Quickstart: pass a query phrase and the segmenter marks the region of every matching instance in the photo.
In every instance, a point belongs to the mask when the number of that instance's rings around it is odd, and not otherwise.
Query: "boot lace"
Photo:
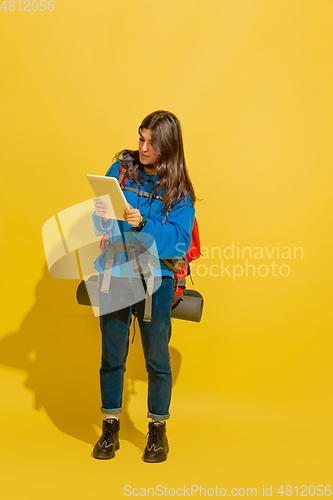
[[[160,447],[161,449],[160,442],[160,435],[158,427],[159,426],[155,424],[150,426],[149,430],[148,437],[147,447],[149,451],[153,448],[154,448],[156,452]]]
[[[114,435],[114,430],[111,422],[108,422],[109,425],[105,425],[105,428],[103,433],[101,437],[101,439],[104,443],[104,441],[109,442],[111,437]]]

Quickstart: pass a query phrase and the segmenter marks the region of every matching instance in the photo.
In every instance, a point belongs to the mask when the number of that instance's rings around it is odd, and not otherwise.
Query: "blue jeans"
[[[111,301],[111,296],[118,304],[131,304],[118,310],[101,314],[100,321],[102,336],[102,359],[100,371],[100,379],[102,406],[101,410],[105,414],[116,414],[122,412],[122,399],[124,375],[129,343],[129,330],[133,304],[135,304],[141,334],[141,338],[148,376],[148,416],[156,419],[165,420],[170,417],[169,410],[172,386],[172,376],[168,344],[171,336],[171,309],[174,298],[174,281],[169,277],[155,280],[154,291],[152,297],[152,322],[143,322],[145,300],[135,301],[142,286],[140,278],[124,278],[112,277],[110,290],[108,294],[100,294],[102,304],[107,312],[107,301]],[[100,275],[100,283],[103,275]]]

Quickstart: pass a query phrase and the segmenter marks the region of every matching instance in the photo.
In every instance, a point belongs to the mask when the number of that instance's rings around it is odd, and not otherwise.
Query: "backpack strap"
[[[163,200],[163,197],[160,195],[143,191],[138,189],[139,188],[135,188],[128,186],[120,185],[122,186],[120,186],[123,191],[130,191],[136,193],[138,193],[140,196],[144,196],[150,198],[155,197],[153,198],[157,199]]]
[[[104,293],[108,293],[111,281],[112,269],[115,255],[116,251],[113,245],[110,244],[107,252],[107,259],[104,272],[103,277],[101,288],[101,292]]]
[[[123,164],[122,164],[120,168],[119,176],[118,177],[118,181],[121,187],[126,181],[126,175],[129,168],[129,167],[127,164],[125,168]]]
[[[116,252],[117,251],[123,251],[128,253],[127,250],[128,246],[135,247],[140,252],[144,248],[141,244],[133,245],[134,244],[129,245],[119,242],[112,242],[108,241],[108,245],[106,245],[104,241],[104,246],[108,246],[107,253],[107,259],[102,281],[101,290],[102,293],[108,293],[110,287],[112,274],[112,269]],[[151,252],[148,259],[148,266],[150,273],[148,279],[145,279],[141,273],[141,276],[144,281],[146,285],[146,293],[144,315],[143,321],[150,322],[152,317],[152,296],[154,285],[154,258]]]
[[[146,293],[145,305],[144,316],[143,321],[148,322],[150,322],[152,317],[152,298],[154,283],[154,270],[153,266],[154,260],[153,255],[154,254],[150,253],[148,262],[148,266],[151,272],[150,276],[146,282],[146,288],[147,286]]]
[[[124,164],[122,163],[120,168],[120,172],[118,178],[118,182],[120,186],[123,191],[130,191],[145,197],[158,199],[163,201],[163,197],[160,195],[139,190],[138,188],[134,188],[129,186],[125,186],[125,183],[127,179],[127,173],[129,169],[129,165],[127,163],[124,167]],[[166,211],[166,213],[162,223],[165,223],[167,219],[170,212],[171,211]]]

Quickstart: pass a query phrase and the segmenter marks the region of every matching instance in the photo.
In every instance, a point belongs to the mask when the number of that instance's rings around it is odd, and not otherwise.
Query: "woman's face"
[[[139,159],[142,164],[152,171],[156,170],[156,169],[159,164],[159,155],[153,147],[151,143],[152,141],[151,134],[151,130],[143,128],[141,131],[139,141]]]

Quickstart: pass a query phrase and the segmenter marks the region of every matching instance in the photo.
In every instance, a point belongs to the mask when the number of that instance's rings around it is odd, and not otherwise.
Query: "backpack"
[[[174,274],[175,293],[174,300],[172,304],[172,311],[179,305],[186,288],[186,277],[191,276],[190,263],[200,257],[200,242],[198,224],[195,217],[192,232],[192,237],[190,246],[187,252],[180,259],[163,259],[162,261],[166,264],[173,270]],[[122,163],[118,177],[118,182],[122,190],[129,190],[139,194],[139,196],[148,197],[152,197],[153,194],[134,188],[125,185],[127,178],[128,165],[124,166]],[[100,247],[102,251],[107,251],[109,247],[108,243],[110,242],[109,235],[106,234],[102,236]],[[163,200],[162,195],[154,194],[154,198]],[[168,210],[162,222],[165,223],[169,214]]]
[[[175,294],[174,301],[172,304],[172,309],[175,309],[179,303],[183,294],[184,294],[186,287],[185,280],[187,276],[191,276],[191,272],[190,263],[200,257],[200,242],[198,224],[195,217],[192,232],[192,237],[190,246],[188,251],[181,258],[181,262],[180,269],[174,272]]]

